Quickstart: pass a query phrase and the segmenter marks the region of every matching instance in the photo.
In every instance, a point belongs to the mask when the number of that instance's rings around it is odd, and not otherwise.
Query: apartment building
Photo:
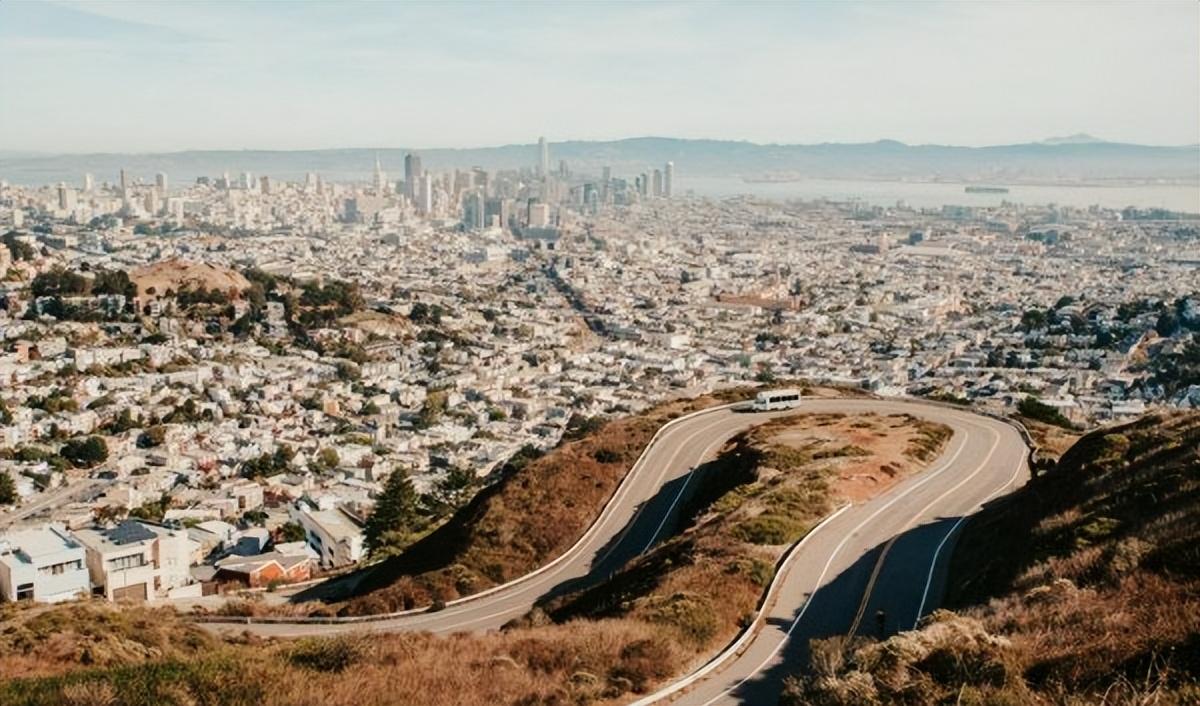
[[[89,575],[85,563],[85,549],[63,528],[52,524],[45,527],[11,532],[0,536],[0,599],[7,601],[30,600],[51,603],[73,599],[90,593]]]
[[[193,546],[185,530],[172,530],[149,523],[127,520],[114,527],[106,529],[85,529],[76,531],[75,535],[86,551],[86,563],[95,595],[100,595],[109,600],[151,600],[168,595],[171,590],[181,587],[191,582],[189,569]]]

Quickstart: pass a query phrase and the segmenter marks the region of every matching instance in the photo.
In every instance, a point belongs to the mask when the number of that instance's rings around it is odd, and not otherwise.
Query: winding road
[[[438,633],[493,630],[526,613],[539,598],[602,581],[631,559],[672,535],[689,489],[691,471],[712,457],[731,436],[771,418],[792,413],[910,414],[948,425],[954,432],[939,458],[928,468],[869,501],[843,509],[814,529],[785,563],[769,595],[762,617],[733,653],[725,651],[697,673],[638,702],[700,704],[733,703],[775,704],[785,676],[805,661],[809,639],[852,632],[868,635],[908,629],[940,603],[948,558],[956,529],[983,503],[1015,488],[1026,478],[1026,446],[1014,426],[964,410],[912,401],[848,398],[804,400],[798,409],[766,414],[739,412],[725,406],[685,416],[663,427],[614,494],[595,523],[574,547],[545,567],[511,583],[450,604],[439,612],[414,612],[368,621],[301,621],[294,619],[267,619],[207,624],[213,630],[287,636],[363,631],[423,630]]]

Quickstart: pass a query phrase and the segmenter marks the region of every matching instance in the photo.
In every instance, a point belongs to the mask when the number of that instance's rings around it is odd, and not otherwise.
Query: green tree
[[[81,439],[77,438],[66,441],[59,453],[78,468],[91,468],[107,460],[108,456],[107,445],[102,437],[92,436]]]
[[[477,486],[477,480],[473,471],[456,466],[451,466],[447,473],[435,482],[431,492],[422,497],[422,502],[430,513],[436,516],[445,516],[457,510],[471,498]]]
[[[5,472],[0,472],[0,505],[11,505],[16,502],[17,496],[15,484],[11,476]]]
[[[423,429],[427,428],[435,424],[440,419],[446,408],[447,404],[447,392],[438,390],[429,392],[418,416],[417,427]]]
[[[1018,403],[1018,412],[1025,417],[1038,421],[1070,429],[1074,427],[1072,423],[1054,407],[1046,404],[1036,397],[1028,395]]]
[[[317,465],[326,470],[336,469],[340,462],[339,456],[336,450],[331,447],[327,447],[320,450],[316,457]]]
[[[1027,331],[1043,328],[1047,324],[1048,318],[1045,312],[1035,308],[1024,312],[1021,319],[1021,326]]]
[[[383,491],[377,499],[376,504],[364,527],[364,543],[371,556],[392,553],[401,549],[408,544],[412,535],[418,528],[421,522],[419,510],[420,499],[406,472],[401,469],[396,469],[387,480]]]
[[[277,535],[277,542],[285,543],[301,541],[306,541],[306,534],[303,528],[300,524],[293,522],[287,522],[279,528]]]

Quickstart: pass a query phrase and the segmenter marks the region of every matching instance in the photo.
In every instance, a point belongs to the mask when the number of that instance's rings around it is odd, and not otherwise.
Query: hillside
[[[136,268],[129,273],[129,277],[137,286],[139,294],[143,295],[156,293],[162,295],[169,291],[176,292],[201,289],[216,290],[227,293],[240,293],[250,287],[249,281],[241,274],[231,269],[207,263],[193,262],[172,258]]]
[[[876,492],[923,467],[938,453],[950,430],[903,415],[859,416],[796,414],[754,429],[732,440],[715,461],[703,467],[681,531],[601,586],[556,598],[499,632],[438,637],[427,634],[361,634],[302,640],[217,639],[173,612],[94,602],[55,607],[15,606],[0,614],[0,703],[32,706],[69,705],[358,706],[525,704],[612,704],[625,702],[686,671],[732,637],[754,609],[781,553],[843,498]],[[611,443],[612,424],[586,438]]]
[[[942,145],[909,145],[889,139],[869,143],[763,144],[741,141],[643,137],[609,141],[568,141],[549,144],[552,160],[565,160],[573,171],[596,175],[604,165],[612,167],[615,174],[635,173],[673,159],[680,167],[681,175],[698,176],[758,175],[771,172],[789,172],[809,177],[888,179],[905,178],[982,179],[994,182],[1174,179],[1192,183],[1200,179],[1197,162],[1200,146],[1152,146],[1099,142],[1036,143],[974,147]],[[74,184],[83,173],[94,173],[98,180],[114,180],[122,168],[132,177],[152,178],[156,172],[165,171],[181,183],[197,177],[244,171],[290,180],[303,180],[305,172],[319,172],[328,180],[369,180],[376,155],[387,169],[397,173],[409,148],[342,149],[285,151],[246,150],[198,151],[151,154],[84,154],[10,156],[0,162],[0,176],[16,184],[45,184],[64,180]],[[436,171],[480,166],[491,169],[532,168],[538,156],[536,143],[462,149],[418,149],[425,166]]]
[[[920,630],[850,645],[834,639],[816,647],[810,668],[790,686],[786,701],[795,704],[936,704],[947,703],[1044,704],[1196,704],[1200,698],[1200,414],[1150,415],[1130,424],[1091,432],[1074,444],[1050,470],[1007,499],[982,511],[967,527],[953,555],[948,604],[958,612],[938,611]]]
[[[309,606],[316,612],[336,612],[349,615],[374,614],[414,608],[471,594],[516,578],[544,564],[570,547],[594,520],[658,428],[672,418],[722,402],[718,397],[704,397],[689,401],[664,404],[640,415],[611,421],[580,420],[578,430],[568,434],[563,443],[546,455],[523,452],[509,462],[505,477],[482,490],[449,521],[393,558],[295,597],[298,604],[320,600],[331,607]]]

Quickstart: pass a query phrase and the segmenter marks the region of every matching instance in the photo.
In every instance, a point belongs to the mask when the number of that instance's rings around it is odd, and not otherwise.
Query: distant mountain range
[[[626,178],[673,160],[680,177],[706,176],[942,180],[983,181],[994,183],[1051,182],[1122,182],[1163,180],[1200,184],[1200,145],[1154,146],[1105,142],[1083,134],[1032,143],[979,147],[906,144],[888,139],[869,143],[831,143],[807,145],[757,144],[748,142],[647,137],[608,141],[569,141],[550,144],[552,169],[563,159],[574,173],[598,175],[603,166],[611,166],[613,175]],[[0,178],[17,184],[79,183],[84,173],[92,173],[98,182],[115,181],[123,167],[133,179],[151,180],[156,172],[166,172],[175,184],[228,171],[234,175],[244,171],[295,181],[311,170],[332,181],[369,181],[377,155],[393,180],[402,176],[405,148],[355,148],[293,151],[224,150],[139,154],[104,153],[52,155],[0,150]],[[460,149],[416,149],[425,167],[434,171],[479,166],[492,170],[531,167],[539,161],[536,144]]]

